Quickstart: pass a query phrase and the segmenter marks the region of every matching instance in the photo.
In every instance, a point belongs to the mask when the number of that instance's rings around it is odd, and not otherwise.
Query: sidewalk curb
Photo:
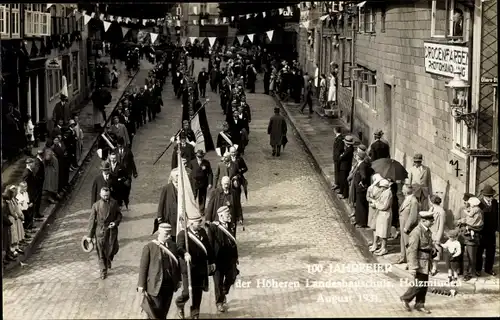
[[[288,108],[277,96],[272,96],[275,101],[284,112],[297,135],[302,141],[315,163],[315,168],[321,175],[324,181],[327,185],[331,185],[330,178],[320,165],[320,160],[314,153],[311,148],[312,145],[309,140],[301,130],[297,127],[297,121]],[[357,239],[361,239],[364,243],[365,247],[364,253],[369,255],[377,262],[383,264],[391,264],[393,267],[392,272],[401,279],[407,278],[411,279],[413,278],[408,271],[404,269],[403,265],[397,265],[385,258],[372,255],[368,250],[368,244],[371,240],[367,235],[360,230],[355,228],[348,228]],[[456,290],[460,294],[489,293],[497,294],[500,290],[500,285],[497,283],[477,283],[477,279],[475,278],[467,282],[461,282],[461,286]],[[352,210],[346,200],[340,199],[332,193],[330,191],[330,196],[334,201],[336,203],[341,203],[344,215],[347,217]],[[428,290],[446,291],[450,288],[442,287],[433,287]],[[441,281],[445,281],[447,278],[434,278],[434,280]],[[345,222],[350,224],[348,220],[344,219]]]
[[[42,222],[35,234],[32,235],[32,239],[24,249],[24,254],[19,256],[16,260],[3,267],[3,271],[8,271],[13,269],[19,265],[22,262],[26,261],[31,255],[42,237],[42,235],[47,226],[53,221],[57,212],[63,205],[68,195],[67,193],[63,200],[56,204],[51,204],[41,213],[46,217]],[[86,165],[91,162],[91,158],[95,152],[99,135],[97,136],[89,149],[83,152],[81,164],[80,163],[78,169],[70,173],[70,177],[69,186],[75,185],[78,179],[82,174]],[[122,99],[128,88],[140,71],[139,69],[129,80],[122,93],[119,97],[116,104],[106,120],[105,125],[111,121],[111,115],[116,109],[120,100]]]

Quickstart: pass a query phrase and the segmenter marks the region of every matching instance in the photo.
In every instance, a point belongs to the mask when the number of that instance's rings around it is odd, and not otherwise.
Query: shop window
[[[359,66],[359,67],[353,71],[357,74],[355,75],[356,87],[356,98],[365,105],[375,110],[376,110],[376,73],[363,67]]]
[[[73,92],[75,93],[79,91],[79,62],[80,64],[79,57],[79,52],[77,51],[72,53],[72,77]]]

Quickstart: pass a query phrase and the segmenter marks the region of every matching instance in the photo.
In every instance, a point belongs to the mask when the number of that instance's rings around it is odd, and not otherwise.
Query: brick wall
[[[424,63],[424,40],[430,39],[431,6],[429,1],[422,1],[403,7],[387,6],[386,12],[385,32],[381,32],[381,11],[376,9],[375,34],[357,34],[355,45],[356,63],[372,71],[376,71],[376,101],[371,108],[356,99],[355,110],[354,133],[362,132],[364,143],[371,143],[373,131],[377,129],[384,129],[385,137],[391,144],[391,156],[400,161],[408,167],[412,166],[412,156],[417,153],[422,153],[424,157],[424,164],[430,167],[432,175],[432,190],[443,198],[445,207],[454,210],[460,205],[465,183],[465,157],[452,151],[452,118],[448,109],[445,83],[451,79],[425,73]],[[457,160],[463,176],[456,177],[455,167],[448,164],[450,160]],[[341,89],[341,103],[343,104],[346,89]],[[385,102],[389,95],[392,101],[392,108]]]

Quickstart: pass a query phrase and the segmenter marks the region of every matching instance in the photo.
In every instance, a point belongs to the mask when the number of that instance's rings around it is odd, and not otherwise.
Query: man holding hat
[[[479,200],[481,201],[480,208],[482,209],[484,222],[483,228],[480,233],[480,241],[476,257],[476,274],[480,274],[483,269],[483,252],[485,253],[484,268],[485,273],[493,276],[497,275],[493,269],[496,247],[496,233],[500,232],[499,219],[499,212],[498,201],[492,197],[495,197],[496,192],[491,185],[484,185]]]
[[[267,132],[270,136],[270,144],[272,148],[272,156],[276,156],[279,157],[281,152],[281,146],[285,144],[287,131],[287,124],[285,119],[280,113],[280,108],[275,107],[274,110],[274,115],[270,119],[268,126]]]
[[[211,188],[213,184],[213,173],[210,162],[208,160],[204,159],[205,153],[202,149],[196,151],[196,159],[189,161],[188,167],[192,169],[191,174],[193,182],[194,189],[193,190],[195,197],[198,201],[200,212],[203,213],[205,208],[205,205],[207,197],[207,190]]]
[[[213,222],[208,225],[207,231],[210,242],[214,250],[216,270],[213,276],[215,291],[216,308],[219,312],[223,312],[227,311],[226,296],[234,283],[239,272],[237,269],[238,259],[238,252],[236,239],[233,235],[235,226],[231,222],[230,208],[226,206],[222,206],[217,211],[218,217],[218,221]]]
[[[429,314],[431,312],[425,308],[425,300],[428,288],[427,283],[432,264],[433,255],[436,253],[432,238],[432,233],[430,229],[434,221],[433,212],[424,211],[419,212],[420,220],[419,224],[411,231],[409,238],[409,244],[407,249],[408,267],[410,272],[414,277],[414,281],[407,290],[400,298],[405,310],[411,311],[410,302],[415,299],[414,309],[425,314]]]
[[[383,132],[382,130],[378,130],[374,132],[374,140],[370,146],[369,149],[369,156],[373,162],[374,161],[383,158],[390,158],[390,149],[389,145],[386,141],[382,140]]]
[[[158,230],[158,237],[144,246],[142,253],[140,264],[138,286],[137,291],[143,295],[142,308],[148,315],[148,319],[166,319],[170,307],[174,292],[176,292],[180,286],[181,275],[180,262],[180,257],[177,250],[177,244],[172,240],[171,235],[172,227],[167,223],[160,223]]]
[[[418,209],[423,211],[429,209],[429,196],[431,193],[431,174],[430,169],[426,166],[422,165],[423,159],[422,154],[415,154],[413,158],[413,165],[408,171],[408,179],[409,183],[415,187],[419,187],[422,191],[420,197],[418,197],[420,207]]]
[[[191,319],[199,319],[200,308],[203,291],[208,292],[208,277],[215,272],[215,262],[213,250],[206,232],[202,227],[202,218],[198,216],[189,219],[189,225],[187,229],[180,231],[177,237],[178,252],[181,257],[181,265],[183,288],[181,295],[176,300],[179,318],[184,319],[184,306],[187,300],[191,298]],[[188,280],[187,268],[190,268],[191,274],[191,284]],[[190,284],[192,288],[192,295],[190,298],[189,288]],[[187,239],[188,245],[185,244]]]
[[[122,219],[122,215],[118,203],[110,197],[110,190],[106,187],[102,187],[100,190],[100,199],[92,205],[92,210],[89,218],[87,242],[95,238],[96,242],[96,249],[98,257],[101,274],[101,279],[106,279],[108,269],[111,269],[111,264],[115,255],[119,251],[118,236],[118,227]]]
[[[99,200],[100,193],[102,188],[105,187],[110,191],[113,189],[113,183],[112,178],[110,174],[111,169],[111,165],[106,161],[102,161],[100,169],[101,173],[94,179],[92,187],[91,196],[91,206]]]
[[[346,199],[349,195],[349,186],[348,177],[350,172],[352,168],[352,163],[354,155],[354,139],[351,135],[347,135],[344,139],[344,150],[339,158],[339,173],[338,178],[339,188],[337,191],[341,199]]]

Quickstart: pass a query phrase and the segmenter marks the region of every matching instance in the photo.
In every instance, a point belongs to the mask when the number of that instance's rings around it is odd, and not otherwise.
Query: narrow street
[[[395,276],[389,273],[364,271],[342,272],[342,268],[367,263],[367,259],[344,223],[339,210],[331,200],[309,158],[289,127],[288,142],[281,158],[271,158],[267,126],[275,104],[273,97],[263,94],[262,75],[258,76],[256,95],[247,93],[247,99],[252,111],[250,142],[244,157],[248,166],[249,198],[243,204],[246,231],[238,227],[240,274],[237,283],[228,296],[229,313],[221,314],[216,313],[212,279],[208,293],[204,293],[201,311],[201,318],[225,317],[230,318],[255,317],[351,317],[422,316],[416,312],[404,312],[398,298],[406,289]],[[132,185],[131,206],[119,228],[120,249],[107,279],[100,281],[95,252],[85,253],[80,249],[80,239],[85,235],[90,208],[90,193],[94,177],[98,175],[100,162],[96,157],[75,188],[74,193],[61,210],[39,247],[24,267],[20,267],[3,276],[4,319],[67,319],[71,318],[130,319],[145,318],[140,312],[140,297],[136,292],[139,263],[142,247],[153,238],[151,233],[162,186],[167,183],[172,152],[172,147],[154,167],[153,162],[168,144],[170,138],[181,126],[181,102],[174,97],[170,78],[168,78],[163,93],[164,106],[158,119],[139,130],[133,142],[133,150],[139,175]],[[494,295],[479,294],[450,297],[428,294],[426,306],[433,312],[431,316],[497,316],[499,299]],[[207,116],[214,143],[223,119],[219,97],[207,87]],[[346,281],[328,288],[314,288],[315,281]],[[206,156],[214,168],[218,161],[215,151]],[[195,60],[195,76],[208,61]],[[146,72],[142,71],[133,82],[142,86]],[[175,318],[176,307],[173,302],[168,317]],[[349,285],[348,281],[358,281],[357,286]],[[332,137],[324,137],[329,144]]]

